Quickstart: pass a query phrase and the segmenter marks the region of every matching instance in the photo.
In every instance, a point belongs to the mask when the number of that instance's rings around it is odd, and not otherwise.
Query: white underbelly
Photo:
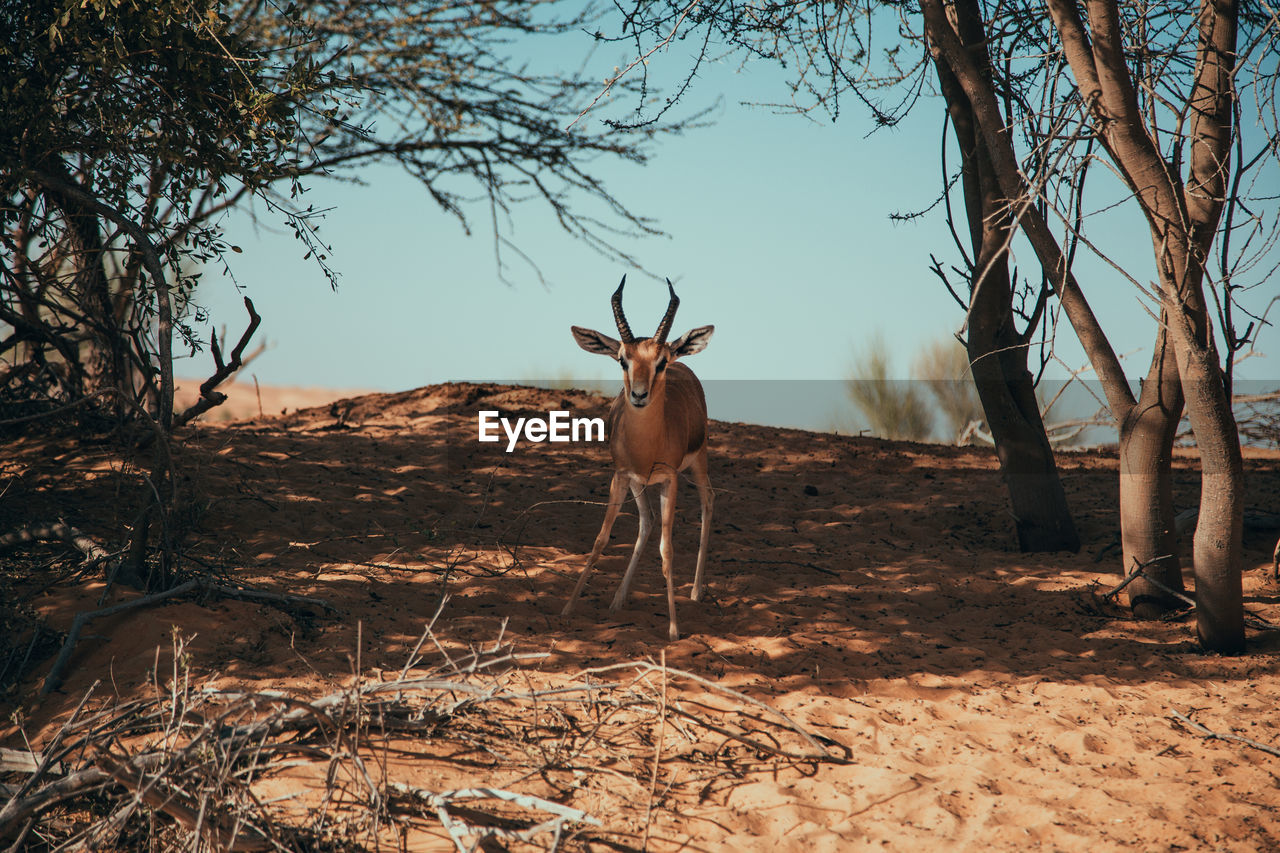
[[[696,452],[684,455],[677,469],[673,470],[668,465],[656,465],[652,470],[645,472],[640,472],[628,469],[627,473],[632,480],[644,486],[667,482],[680,472],[688,468],[696,456]]]

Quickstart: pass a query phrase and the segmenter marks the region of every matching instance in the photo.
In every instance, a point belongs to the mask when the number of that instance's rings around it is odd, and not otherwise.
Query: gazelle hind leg
[[[674,641],[679,640],[675,601],[672,533],[674,520],[676,491],[678,484],[678,477],[673,476],[665,482],[660,499],[661,531],[660,546],[662,569],[666,582],[669,613],[669,640]]]
[[[639,524],[639,528],[633,552],[620,586],[609,609],[618,610],[625,603],[638,562],[651,530],[652,520],[650,509],[643,485],[633,480],[630,484],[632,494],[635,500]]]
[[[622,472],[615,472],[610,488],[609,501],[601,528],[596,538],[592,551],[573,591],[562,611],[562,616],[569,616],[575,603],[585,586],[587,580],[608,542],[612,527],[625,497],[627,478]]]
[[[705,570],[714,500],[714,493],[708,477],[706,452],[704,448],[691,464],[691,473],[698,489],[701,506],[701,523],[699,547],[691,598],[695,603],[703,598]]]

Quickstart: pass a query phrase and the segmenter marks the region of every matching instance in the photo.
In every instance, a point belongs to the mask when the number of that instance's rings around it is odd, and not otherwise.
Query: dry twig
[[[1214,739],[1234,741],[1280,758],[1280,748],[1268,745],[1255,740],[1231,733],[1223,733],[1215,732],[1196,722],[1175,709],[1170,709],[1170,717],[1191,731],[1208,739]]]
[[[261,322],[261,318],[257,313],[250,298],[244,297],[245,306],[250,316],[249,325],[232,351],[229,361],[224,363],[218,342],[216,333],[211,336],[211,350],[215,363],[215,372],[199,386],[200,398],[193,404],[174,418],[173,426],[178,427],[226,401],[226,395],[216,389],[220,384],[239,370],[244,362],[243,352],[249,341]]]

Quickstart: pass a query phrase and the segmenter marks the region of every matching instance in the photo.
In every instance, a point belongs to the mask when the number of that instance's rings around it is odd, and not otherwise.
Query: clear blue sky
[[[740,71],[735,62],[706,66],[686,100],[691,109],[723,99],[713,126],[659,142],[647,167],[601,160],[592,165],[619,199],[653,219],[669,236],[622,242],[620,247],[675,282],[682,302],[673,333],[711,322],[718,328],[709,348],[689,362],[704,380],[838,380],[851,375],[856,350],[877,333],[892,350],[896,373],[905,377],[918,348],[959,328],[963,314],[928,268],[930,252],[949,262],[957,257],[938,213],[909,224],[890,222],[889,213],[927,208],[939,193],[939,103],[923,101],[902,125],[873,133],[865,110],[852,100],[834,125],[741,104],[785,99],[782,74],[765,62]],[[627,314],[638,334],[656,324],[666,305],[665,287],[639,270],[623,268],[562,233],[544,206],[531,202],[515,209],[512,239],[540,265],[549,287],[511,253],[506,285],[499,280],[485,209],[476,206],[469,239],[411,178],[394,168],[369,169],[365,187],[315,182],[309,201],[334,208],[322,226],[342,281],[336,293],[284,227],[254,229],[247,214],[234,214],[225,223],[228,240],[245,251],[230,257],[237,280],[264,318],[259,335],[273,346],[247,369],[262,383],[394,391],[451,380],[617,379],[613,363],[577,349],[567,329],[574,324],[612,330],[609,296],[623,272],[628,274]],[[1107,267],[1083,258],[1076,269],[1091,301],[1134,376],[1145,374],[1154,329],[1135,289]],[[1094,232],[1142,278],[1151,279],[1151,249],[1146,229],[1131,209],[1101,215]],[[234,286],[211,269],[196,298],[235,337],[245,314]],[[1250,359],[1239,368],[1241,378],[1280,379],[1280,333],[1266,331],[1257,346],[1270,357]],[[1079,367],[1085,360],[1064,317],[1055,348],[1065,363]],[[603,80],[622,59],[602,50],[586,71]],[[207,354],[178,366],[179,376],[208,374]],[[653,59],[683,70],[686,59],[679,46]],[[820,411],[798,420],[822,427]],[[1023,250],[1025,269],[1036,269],[1030,250]]]

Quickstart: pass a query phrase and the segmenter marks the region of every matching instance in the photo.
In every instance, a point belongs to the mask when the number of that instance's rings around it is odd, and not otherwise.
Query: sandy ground
[[[66,685],[43,703],[33,697],[45,664],[8,700],[28,737],[40,744],[97,678],[123,697],[143,690],[176,631],[188,637],[192,672],[222,688],[278,689],[316,697],[360,672],[398,671],[447,592],[435,631],[446,651],[504,639],[517,651],[547,653],[526,674],[546,685],[572,679],[584,668],[631,660],[659,660],[780,710],[829,748],[838,761],[757,762],[749,772],[698,777],[696,744],[675,726],[663,728],[651,785],[614,794],[587,849],[716,850],[1280,850],[1280,758],[1238,741],[1205,739],[1172,718],[1177,711],[1213,730],[1280,747],[1279,631],[1250,629],[1250,653],[1229,660],[1199,653],[1191,618],[1139,624],[1099,597],[1118,580],[1116,459],[1105,451],[1063,453],[1062,474],[1085,546],[1079,554],[1018,554],[993,452],[713,422],[711,475],[717,491],[707,601],[687,599],[698,535],[696,491],[682,485],[675,538],[681,640],[666,643],[666,600],[654,539],[625,609],[607,611],[635,534],[634,506],[629,504],[574,616],[558,617],[598,528],[611,472],[603,444],[523,444],[514,452],[476,441],[477,411],[494,408],[509,417],[560,409],[603,415],[608,401],[578,392],[454,385],[345,399],[310,410],[272,397],[262,419],[198,426],[185,445],[186,482],[200,495],[190,557],[237,583],[325,598],[339,609],[304,626],[277,609],[245,602],[179,603],[97,623],[78,647]],[[117,543],[134,510],[111,492],[120,466],[92,446],[65,448],[28,435],[3,462],[0,515],[64,514],[106,541]],[[603,794],[476,765],[454,767],[451,784],[534,785],[542,794],[584,809],[604,808]],[[1246,539],[1246,608],[1267,621],[1280,624],[1280,592],[1264,578],[1274,540]],[[53,585],[32,601],[52,626],[65,631],[76,611],[94,607],[103,585]],[[1280,457],[1256,453],[1247,460],[1250,508],[1280,512]],[[1178,462],[1176,503],[1194,506],[1199,478],[1191,457]],[[693,682],[670,680],[670,701],[724,703]],[[454,849],[443,831],[410,840],[409,849]],[[421,780],[424,767],[404,760],[385,772]],[[0,744],[21,743],[17,727],[7,722]],[[649,777],[652,754],[626,779]],[[112,589],[109,602],[138,594]]]

